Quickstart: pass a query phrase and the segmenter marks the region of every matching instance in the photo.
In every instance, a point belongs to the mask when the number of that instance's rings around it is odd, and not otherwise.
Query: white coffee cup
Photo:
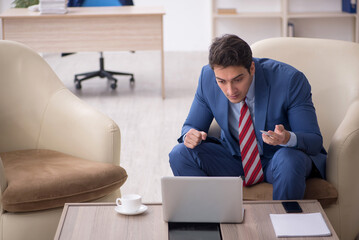
[[[141,205],[142,205],[141,200],[141,196],[136,194],[129,194],[127,195],[122,196],[124,197],[118,198],[116,199],[116,203],[117,205],[122,207],[124,211],[129,212],[135,212],[140,209]]]

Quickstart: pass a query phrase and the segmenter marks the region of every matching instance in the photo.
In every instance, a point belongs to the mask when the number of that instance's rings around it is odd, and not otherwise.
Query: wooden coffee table
[[[63,239],[69,240],[88,239],[100,239],[109,240],[113,239],[154,240],[168,240],[168,224],[162,220],[162,204],[147,204],[148,210],[141,215],[129,216],[118,214],[114,209],[116,205],[113,203],[70,203],[65,205],[55,237],[56,240]],[[269,216],[270,213],[285,213],[280,201],[244,201],[245,215],[243,224],[221,224],[222,240],[247,239],[277,239]],[[324,239],[329,240],[338,238],[326,215],[323,210],[318,201],[314,200],[299,201],[304,213],[321,212],[333,236],[328,237],[302,238],[295,238],[295,240],[306,239]],[[292,238],[279,238],[282,239],[294,239]]]

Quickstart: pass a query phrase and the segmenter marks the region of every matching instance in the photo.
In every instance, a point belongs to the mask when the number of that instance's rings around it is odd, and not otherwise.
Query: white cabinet
[[[325,38],[359,42],[359,17],[358,10],[356,14],[345,13],[341,11],[341,0],[212,0],[212,36],[214,37],[229,33],[237,34],[250,44],[265,38],[289,36],[294,28],[294,36],[299,37],[306,37]],[[219,13],[226,10],[233,13]],[[288,32],[288,24],[291,26]]]

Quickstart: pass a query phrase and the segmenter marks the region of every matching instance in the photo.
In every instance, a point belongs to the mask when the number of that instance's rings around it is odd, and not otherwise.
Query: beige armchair
[[[359,44],[355,43],[335,40],[296,38],[275,38],[257,42],[251,46],[255,57],[266,57],[288,63],[303,72],[307,77],[312,87],[313,100],[316,110],[320,127],[324,140],[324,147],[328,150],[327,167],[327,179],[338,191],[337,201],[331,204],[324,209],[337,233],[341,239],[354,239],[359,232],[359,157]]]
[[[100,201],[113,201],[120,196],[119,188],[127,179],[126,171],[119,166],[120,156],[120,131],[115,122],[88,105],[71,93],[62,83],[46,62],[35,52],[21,44],[9,41],[0,41],[0,179],[1,183],[0,200],[0,240],[9,240],[26,239],[30,240],[53,239],[62,211],[62,207],[65,202]]]
[[[305,199],[318,199],[322,205],[336,232],[341,239],[353,240],[359,232],[359,149],[359,44],[350,42],[321,39],[293,38],[273,38],[257,42],[251,46],[254,57],[275,59],[290,64],[304,73],[307,77],[312,87],[313,100],[324,141],[324,146],[328,152],[327,165],[327,182],[320,179],[308,179]],[[272,184],[262,183],[253,186],[244,188],[244,200],[272,200]],[[211,126],[209,135],[218,135],[218,125],[214,122]]]

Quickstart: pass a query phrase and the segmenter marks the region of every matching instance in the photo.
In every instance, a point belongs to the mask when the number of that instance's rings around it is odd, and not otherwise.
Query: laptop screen
[[[163,217],[164,221],[171,222],[203,222],[226,223],[239,223],[243,221],[242,190],[243,185],[241,177],[163,177],[161,180],[162,191]]]

